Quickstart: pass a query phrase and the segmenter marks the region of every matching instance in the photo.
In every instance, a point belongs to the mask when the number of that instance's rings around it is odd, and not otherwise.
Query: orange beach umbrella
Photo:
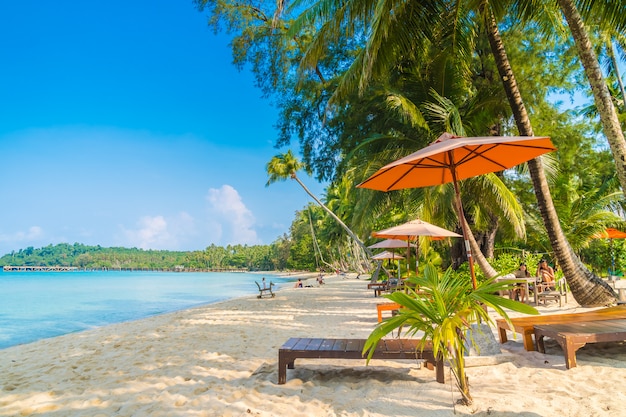
[[[416,219],[403,224],[372,233],[374,237],[403,239],[415,239],[420,236],[441,237],[463,237],[456,233],[431,224],[420,219]]]
[[[427,236],[435,239],[439,239],[447,237],[463,237],[456,233],[431,224],[420,219],[416,219],[403,224],[372,233],[374,237],[401,239],[406,240],[407,252],[407,257],[409,252],[408,241],[413,240],[415,241],[416,254],[416,274],[418,273],[419,245],[419,236]]]
[[[390,251],[384,251],[380,253],[372,256],[372,259],[381,261],[385,259],[394,260],[398,260],[398,278],[400,278],[401,271],[400,270],[400,260],[405,258],[400,255],[394,253]]]
[[[386,191],[439,185],[452,182],[454,186],[457,214],[462,228],[473,287],[476,288],[476,280],[466,224],[464,220],[463,210],[457,181],[488,173],[502,171],[554,150],[555,148],[548,137],[522,136],[500,137],[495,136],[479,137],[463,137],[444,132],[438,139],[428,146],[381,168],[357,187]]]
[[[407,246],[407,242],[403,240],[397,239],[387,239],[372,245],[368,246],[368,248],[403,248]],[[416,246],[414,244],[410,244],[411,248],[412,247]]]
[[[402,256],[389,251],[384,251],[380,253],[372,256],[372,259],[377,260],[392,259],[390,260],[401,259],[405,259]]]

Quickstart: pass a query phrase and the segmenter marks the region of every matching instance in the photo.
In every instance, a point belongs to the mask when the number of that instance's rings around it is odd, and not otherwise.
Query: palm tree
[[[269,176],[266,186],[278,181],[283,181],[290,178],[296,181],[314,201],[328,213],[348,234],[365,252],[371,258],[371,252],[343,221],[316,197],[297,176],[297,171],[305,168],[305,165],[295,158],[290,149],[287,153],[275,155],[266,166],[266,170]]]
[[[606,67],[609,73],[613,73],[618,84],[619,91],[621,96],[621,112],[626,112],[626,92],[618,62],[617,53],[621,51],[622,55],[626,49],[626,35],[622,33],[614,33],[613,31],[605,30],[601,30],[600,35],[600,39],[602,43],[602,49],[604,49],[606,57]],[[617,110],[620,111],[619,107]]]
[[[594,237],[608,227],[623,227],[624,222],[618,214],[621,210],[620,204],[623,200],[623,195],[621,191],[612,191],[616,182],[615,178],[611,178],[603,183],[600,187],[587,190],[582,190],[575,185],[559,186],[557,197],[559,203],[556,208],[562,223],[567,225],[568,229],[565,233],[574,250],[578,252],[582,249],[587,247]],[[549,251],[549,243],[545,239],[538,241],[532,242],[532,247],[540,250]],[[528,213],[527,221],[532,225],[539,222],[532,213]],[[572,180],[568,177],[565,181]]]
[[[420,332],[422,348],[431,343],[435,357],[441,356],[449,364],[462,397],[461,402],[467,405],[472,403],[467,376],[465,372],[465,354],[469,345],[466,335],[472,324],[485,323],[493,323],[484,306],[492,307],[499,315],[508,320],[508,316],[504,308],[528,314],[539,314],[533,307],[510,299],[494,295],[501,291],[508,291],[512,285],[505,281],[496,282],[489,280],[482,282],[473,290],[470,279],[459,279],[449,268],[441,277],[433,264],[427,264],[422,277],[410,278],[409,281],[420,288],[420,295],[412,291],[408,293],[398,292],[384,296],[401,305],[398,315],[384,321],[374,329],[365,343],[363,353],[368,353],[368,362],[371,357],[378,342],[386,335],[397,329],[402,329],[410,335],[415,335]]]
[[[570,246],[561,227],[540,158],[527,162],[529,173],[531,177],[540,213],[556,258],[568,280],[573,296],[579,304],[589,306],[610,304],[616,302],[616,295],[612,288],[585,267]],[[534,132],[519,89],[507,56],[494,16],[489,9],[489,0],[481,0],[480,10],[483,14],[487,28],[487,33],[494,58],[519,132],[524,136],[533,136]]]
[[[616,164],[616,172],[623,191],[626,195],[626,156],[626,142],[613,101],[591,42],[582,18],[573,0],[557,0],[570,29],[593,94],[595,103],[603,128],[605,136],[613,153]],[[623,3],[615,2],[616,9],[612,12],[615,17],[623,13]],[[612,13],[609,9],[607,13]]]
[[[353,91],[363,91],[371,80],[381,79],[386,69],[396,64],[400,56],[415,57],[434,35],[435,28],[440,33],[449,33],[450,41],[442,52],[443,56],[457,57],[457,62],[470,62],[472,40],[467,24],[471,12],[465,8],[470,3],[463,0],[450,3],[445,1],[405,2],[394,1],[381,4],[373,1],[349,0],[340,3],[335,0],[320,0],[303,12],[290,29],[291,35],[313,22],[321,22],[319,29],[302,61],[302,66],[313,68],[322,57],[329,42],[340,37],[353,35],[361,23],[366,26],[367,40],[350,67],[343,75],[335,92],[335,100]],[[575,299],[582,305],[603,305],[615,302],[616,296],[613,290],[584,266],[573,252],[561,228],[540,158],[528,162],[528,167],[543,222],[555,255],[569,281]],[[510,107],[519,133],[524,136],[533,136],[533,129],[502,42],[492,6],[499,12],[503,11],[502,4],[481,0],[478,8]],[[461,65],[458,69],[462,75],[468,69]]]

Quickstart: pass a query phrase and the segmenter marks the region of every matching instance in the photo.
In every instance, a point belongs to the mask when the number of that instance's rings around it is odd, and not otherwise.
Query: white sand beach
[[[137,321],[119,324],[0,350],[0,416],[301,416],[581,416],[626,416],[626,394],[622,388],[626,377],[626,348],[620,343],[588,345],[577,352],[578,367],[566,371],[561,348],[551,340],[546,340],[547,354],[524,351],[520,337],[504,344],[497,364],[479,365],[470,358],[468,372],[474,404],[470,407],[454,405],[459,397],[448,369],[445,373],[446,384],[436,383],[434,371],[419,368],[413,361],[374,361],[368,366],[361,360],[297,360],[295,370],[288,370],[286,385],[277,385],[277,355],[279,347],[290,337],[366,338],[377,323],[375,304],[386,300],[373,297],[373,291],[365,289],[367,281],[349,276],[326,276],[326,285],[318,287],[311,278],[312,288],[280,290],[275,298],[258,299],[252,296]],[[555,303],[538,309],[543,313],[584,311],[568,296],[569,303],[561,309]]]

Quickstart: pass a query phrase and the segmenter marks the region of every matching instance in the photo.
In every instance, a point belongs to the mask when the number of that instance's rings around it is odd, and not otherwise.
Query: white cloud
[[[20,248],[24,248],[30,246],[36,247],[41,245],[44,238],[46,238],[45,234],[42,228],[38,226],[32,226],[25,231],[19,231],[12,233],[0,233],[0,256],[10,252],[12,250],[16,250]]]
[[[138,229],[134,229],[128,230],[123,228],[124,235],[127,243],[131,246],[143,249],[157,249],[161,248],[163,243],[170,241],[170,236],[167,230],[167,223],[162,215],[153,217],[145,216],[138,221]]]
[[[0,234],[0,242],[12,244],[13,243],[19,243],[32,241],[40,239],[44,236],[43,229],[38,226],[32,226],[26,231],[19,231],[12,234]]]
[[[194,233],[194,220],[188,213],[182,212],[176,217],[168,219],[161,215],[153,216],[145,216],[139,219],[136,229],[126,229],[122,227],[125,242],[124,245],[146,249],[163,249],[174,250],[179,249],[181,245],[188,237]]]
[[[245,205],[236,189],[229,185],[224,184],[220,189],[210,188],[206,198],[209,203],[209,210],[211,227],[211,238],[229,244],[259,244],[260,240],[254,227],[256,220],[252,213]]]

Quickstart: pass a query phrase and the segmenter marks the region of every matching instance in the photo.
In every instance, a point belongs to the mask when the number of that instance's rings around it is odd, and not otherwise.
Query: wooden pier
[[[2,268],[4,272],[69,272],[78,270],[78,267],[60,266],[12,266],[6,265]]]

